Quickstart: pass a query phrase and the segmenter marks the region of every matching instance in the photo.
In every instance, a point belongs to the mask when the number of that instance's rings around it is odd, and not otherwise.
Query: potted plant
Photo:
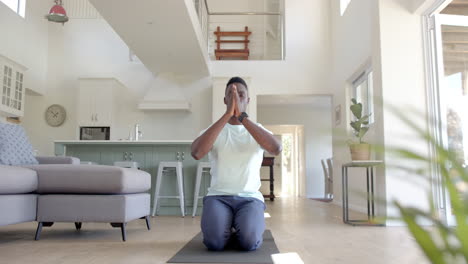
[[[354,136],[359,140],[357,142],[350,140],[348,142],[349,148],[350,146],[351,158],[353,160],[370,160],[370,144],[366,143],[362,139],[369,129],[369,118],[370,114],[368,115],[362,116],[362,108],[363,110],[362,104],[357,102],[355,98],[351,99],[352,105],[349,107],[355,118],[350,124],[354,131],[353,132]]]

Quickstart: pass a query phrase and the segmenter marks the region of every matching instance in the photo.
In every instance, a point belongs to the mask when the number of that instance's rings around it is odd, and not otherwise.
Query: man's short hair
[[[235,83],[239,83],[245,86],[248,91],[248,87],[245,81],[240,77],[232,77],[228,82],[226,86],[226,88],[231,84]]]

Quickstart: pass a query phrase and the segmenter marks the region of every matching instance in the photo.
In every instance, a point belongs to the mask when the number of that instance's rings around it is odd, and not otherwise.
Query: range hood
[[[160,110],[176,110],[191,111],[191,104],[186,98],[182,90],[182,86],[177,78],[172,74],[159,74],[154,80],[151,84],[143,98],[138,104],[138,109],[143,111]]]
[[[182,110],[191,112],[191,105],[192,104],[187,101],[181,100],[168,100],[164,101],[156,100],[142,100],[138,105],[138,109],[141,110],[145,111],[158,110]]]

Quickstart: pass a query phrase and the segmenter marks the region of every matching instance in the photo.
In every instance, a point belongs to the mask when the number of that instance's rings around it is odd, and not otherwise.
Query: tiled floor
[[[189,216],[184,218],[178,217],[152,217],[152,230],[147,232],[144,220],[134,221],[128,224],[127,242],[121,242],[120,229],[111,229],[110,224],[84,223],[81,231],[75,231],[73,224],[56,223],[53,227],[43,229],[40,241],[33,241],[36,223],[29,223],[0,227],[0,263],[32,263],[36,264],[73,263],[165,263],[187,242],[200,231],[200,217],[193,218]],[[354,227],[343,224],[341,220],[341,208],[330,204],[304,199],[278,199],[273,202],[267,202],[267,211],[271,216],[267,220],[267,228],[271,229],[281,253],[296,252],[306,264],[346,263],[399,264],[409,263],[413,264],[428,263],[404,228],[400,227]]]

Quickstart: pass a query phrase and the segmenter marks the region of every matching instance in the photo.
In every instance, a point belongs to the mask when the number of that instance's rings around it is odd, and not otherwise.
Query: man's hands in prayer
[[[237,117],[240,116],[241,113],[239,109],[239,95],[237,91],[237,87],[234,83],[229,89],[228,96],[229,104],[228,102],[227,112],[226,112],[229,116],[233,116]]]

